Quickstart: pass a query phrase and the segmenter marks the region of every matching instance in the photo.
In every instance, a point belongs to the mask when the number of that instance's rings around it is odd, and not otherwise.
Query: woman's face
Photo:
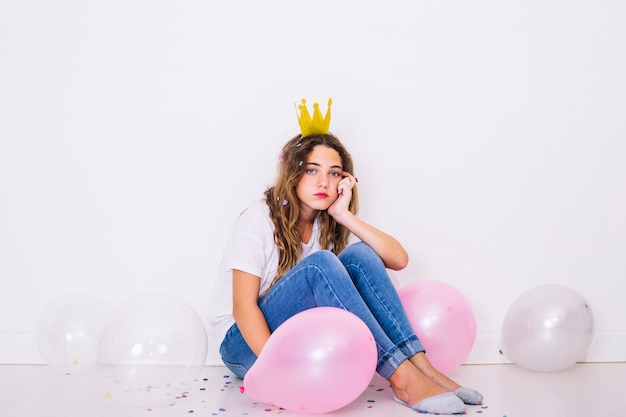
[[[296,190],[297,195],[300,201],[300,207],[303,212],[319,211],[328,209],[333,202],[338,198],[338,183],[343,177],[343,168],[341,159],[339,153],[334,149],[321,145],[316,145],[303,163],[304,172],[299,180]]]

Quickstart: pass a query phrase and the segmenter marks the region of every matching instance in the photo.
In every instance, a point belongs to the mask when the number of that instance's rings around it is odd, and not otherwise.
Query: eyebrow
[[[309,165],[313,165],[319,167],[321,167],[322,166],[318,163],[314,162],[308,162],[305,164]],[[331,169],[339,169],[343,170],[343,167],[339,165],[334,165],[329,168]]]

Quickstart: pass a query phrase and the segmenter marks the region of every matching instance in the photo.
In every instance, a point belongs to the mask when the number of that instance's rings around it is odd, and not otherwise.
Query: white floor
[[[0,417],[167,417],[195,415],[200,416],[267,416],[281,413],[285,417],[301,415],[269,404],[259,404],[238,389],[242,381],[234,377],[224,367],[204,367],[198,380],[175,393],[164,403],[150,407],[122,404],[93,385],[90,374],[74,375],[62,375],[45,366],[19,365],[0,365]],[[449,375],[461,384],[481,390],[485,397],[483,405],[467,407],[466,414],[489,417],[588,417],[611,417],[626,416],[626,363],[576,364],[567,370],[548,373],[532,372],[515,365],[484,365],[462,366]],[[393,402],[388,384],[376,375],[370,385],[359,398],[346,406],[324,415],[329,416],[356,417],[373,416],[380,417],[416,415],[415,411]]]

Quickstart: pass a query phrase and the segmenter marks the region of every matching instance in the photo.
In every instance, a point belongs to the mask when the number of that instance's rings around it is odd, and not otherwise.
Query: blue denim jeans
[[[387,380],[401,362],[424,350],[413,330],[396,291],[379,256],[366,244],[360,242],[349,246],[338,256],[329,251],[324,250],[313,253],[300,262],[259,299],[259,305],[265,317],[271,332],[286,320],[298,313],[311,308],[325,306],[338,307],[352,312],[364,321],[372,333],[376,342],[378,357],[376,371]],[[256,357],[244,340],[236,324],[229,329],[220,347],[220,354],[225,365],[238,377],[243,378],[255,361]]]

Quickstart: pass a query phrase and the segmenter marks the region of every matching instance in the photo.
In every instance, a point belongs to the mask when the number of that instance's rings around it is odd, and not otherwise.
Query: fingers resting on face
[[[338,191],[341,196],[345,190],[351,190],[358,181],[358,179],[351,174],[347,172],[343,171],[342,173],[343,177],[341,181],[339,182],[338,187]]]
[[[343,177],[342,181],[347,180],[347,182],[351,187],[355,185],[358,181],[358,179],[350,173],[343,171],[342,173]]]

